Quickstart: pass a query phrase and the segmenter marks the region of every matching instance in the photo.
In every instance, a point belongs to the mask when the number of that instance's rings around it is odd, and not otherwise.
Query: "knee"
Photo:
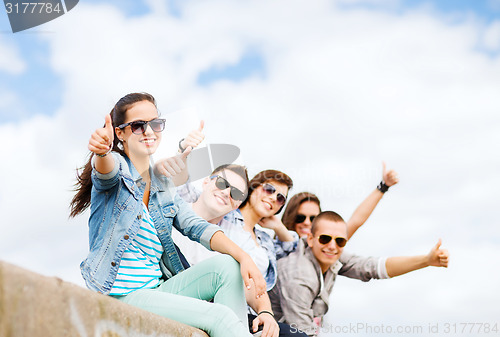
[[[221,254],[213,259],[213,263],[215,267],[214,269],[218,269],[231,276],[232,277],[236,276],[240,276],[240,265],[232,256],[224,254]]]
[[[232,330],[241,323],[234,311],[225,305],[217,303],[213,303],[210,309],[210,313],[208,313],[208,316],[213,318],[212,322],[215,324],[211,327],[214,332],[218,330],[225,331]]]

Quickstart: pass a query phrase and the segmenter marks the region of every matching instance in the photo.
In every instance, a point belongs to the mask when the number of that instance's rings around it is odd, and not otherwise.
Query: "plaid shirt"
[[[294,251],[297,246],[298,240],[298,235],[294,232],[295,241],[283,242],[279,240],[274,240],[269,234],[264,231],[254,228],[254,232],[261,247],[264,248],[269,259],[269,266],[265,275],[263,275],[266,281],[268,291],[272,289],[275,285],[277,280],[277,259],[287,256],[290,252]],[[253,258],[251,247],[248,247],[241,242],[240,241],[241,236],[235,234],[239,231],[243,231],[244,221],[243,217],[239,209],[227,214],[219,223],[225,234],[245,251]],[[252,244],[254,245],[253,239]]]

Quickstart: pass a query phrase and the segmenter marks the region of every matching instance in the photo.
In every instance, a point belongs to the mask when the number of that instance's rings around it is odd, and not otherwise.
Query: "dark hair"
[[[247,170],[245,166],[243,166],[235,164],[225,164],[216,168],[211,174],[211,176],[212,176],[220,172],[223,172],[224,170],[228,170],[233,172],[239,176],[244,180],[246,188],[248,191],[249,181]]]
[[[289,230],[295,231],[296,223],[296,217],[301,204],[308,201],[316,203],[318,206],[321,213],[320,199],[314,194],[309,192],[301,192],[294,195],[289,201],[283,215],[282,220],[283,223],[287,228]]]
[[[248,195],[239,208],[243,208],[247,203],[251,195],[256,188],[262,184],[269,181],[274,181],[286,185],[289,191],[293,186],[293,182],[291,178],[283,172],[275,170],[265,170],[260,172],[251,179],[249,183],[248,190]],[[283,207],[281,207],[275,214],[279,214]]]
[[[316,231],[317,223],[321,220],[326,220],[334,222],[341,222],[345,223],[344,219],[337,213],[332,211],[325,211],[320,213],[317,217],[315,217],[312,223],[311,232],[314,235]]]
[[[78,169],[77,170],[77,181],[75,184],[75,189],[76,193],[70,204],[70,217],[74,217],[86,210],[90,206],[92,183],[91,179],[92,167],[91,161],[94,154],[90,153],[89,158],[84,166]],[[121,98],[114,106],[110,113],[113,127],[117,127],[125,122],[126,118],[126,113],[133,104],[143,101],[149,101],[156,106],[156,102],[153,96],[147,93],[131,93]],[[112,150],[124,156],[125,156],[122,145],[115,132],[114,135]]]

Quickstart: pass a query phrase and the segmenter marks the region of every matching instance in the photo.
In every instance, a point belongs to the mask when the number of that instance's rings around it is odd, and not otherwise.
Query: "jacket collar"
[[[151,193],[159,192],[163,192],[170,189],[175,190],[172,180],[164,176],[158,176],[154,174],[151,165],[149,168],[151,180]],[[143,179],[139,172],[138,172],[128,156],[123,155],[128,167],[130,175],[132,179],[138,186],[142,186],[144,184]]]

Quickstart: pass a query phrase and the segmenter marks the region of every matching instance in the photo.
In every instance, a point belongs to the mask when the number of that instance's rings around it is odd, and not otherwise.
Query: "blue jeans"
[[[251,336],[248,330],[245,298],[243,282],[240,272],[240,265],[231,256],[222,254],[199,263],[187,269],[164,282],[154,289],[141,289],[124,296],[114,296],[123,302],[203,330],[213,337]],[[213,303],[207,302],[213,299]]]

